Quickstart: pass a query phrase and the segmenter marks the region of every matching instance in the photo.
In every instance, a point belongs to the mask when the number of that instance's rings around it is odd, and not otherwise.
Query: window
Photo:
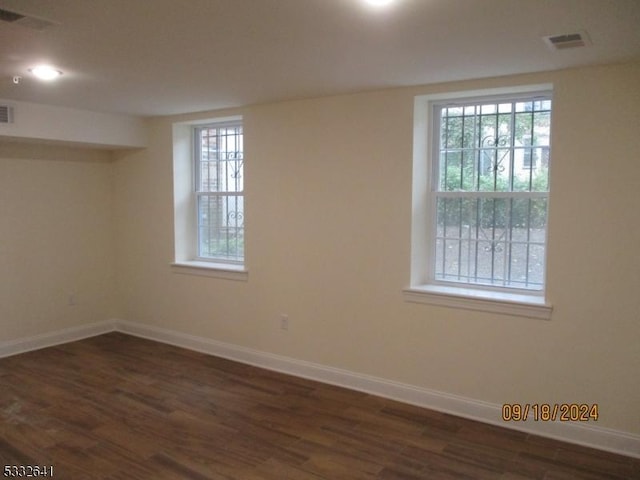
[[[412,279],[410,293],[467,297],[484,301],[482,310],[496,311],[485,300],[546,307],[542,311],[534,311],[534,316],[545,316],[551,312],[544,300],[546,252],[552,98],[549,90],[526,90],[518,93],[477,92],[452,96],[422,97],[416,99],[416,115],[414,155],[414,206],[412,242]]]
[[[244,206],[243,185],[244,181],[243,168],[243,128],[240,122],[223,124],[213,124],[194,127],[195,189],[197,216],[197,258],[201,260],[240,264],[244,262]]]
[[[173,195],[174,205],[174,260],[171,264],[173,273],[211,277],[228,280],[248,281],[248,274],[245,263],[244,138],[245,131],[242,117],[240,115],[173,123]]]

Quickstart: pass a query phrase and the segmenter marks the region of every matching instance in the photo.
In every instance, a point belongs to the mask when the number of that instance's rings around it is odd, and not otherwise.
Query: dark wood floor
[[[235,479],[239,480],[446,479],[621,479],[640,478],[640,460],[584,448],[487,425],[380,398],[277,373],[125,335],[114,333],[0,360],[0,469],[7,465],[54,465],[54,479]]]

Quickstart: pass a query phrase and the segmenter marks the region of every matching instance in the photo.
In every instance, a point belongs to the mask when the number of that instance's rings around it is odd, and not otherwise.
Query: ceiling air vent
[[[0,9],[0,20],[6,22],[37,30],[42,30],[54,24],[54,22],[41,18],[30,15],[21,14],[17,12],[4,9]]]
[[[25,16],[8,10],[0,9],[0,20],[12,23],[24,18]]]
[[[13,111],[11,107],[6,105],[0,105],[0,124],[2,124],[13,123]]]
[[[543,39],[552,50],[561,50],[582,47],[584,47],[591,44],[585,31],[567,34],[562,34],[543,37]]]

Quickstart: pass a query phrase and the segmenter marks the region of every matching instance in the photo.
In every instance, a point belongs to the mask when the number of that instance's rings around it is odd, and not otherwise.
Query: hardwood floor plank
[[[288,464],[276,459],[270,459],[251,471],[241,472],[236,478],[246,480],[281,479],[286,480],[322,480],[322,477],[310,472],[304,470],[296,466]]]
[[[36,460],[32,457],[30,453],[38,453],[38,451],[30,452],[26,451],[21,448],[20,442],[7,438],[0,433],[0,465],[36,465]]]
[[[640,461],[630,458],[497,427],[369,395],[122,334],[112,333],[80,341],[0,359],[0,463],[10,465],[54,465],[56,478],[90,480],[196,479],[219,480],[345,480],[353,479],[428,480],[561,480],[572,479],[603,480],[640,479]]]

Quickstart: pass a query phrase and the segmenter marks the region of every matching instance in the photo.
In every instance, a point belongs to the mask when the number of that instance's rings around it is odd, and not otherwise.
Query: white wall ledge
[[[189,275],[202,276],[238,281],[248,281],[248,272],[243,265],[239,265],[219,263],[199,261],[177,261],[171,264],[171,269],[173,273]]]
[[[550,320],[553,307],[545,301],[543,297],[535,295],[520,294],[437,285],[426,285],[407,288],[403,291],[405,301],[440,306],[523,317]]]
[[[26,102],[0,99],[0,104],[9,105],[13,110],[13,123],[0,124],[0,139],[8,139],[12,141],[23,140],[59,143],[65,145],[77,145],[96,148],[118,149],[125,148],[145,148],[148,142],[146,121],[142,118],[127,115],[113,114]]]

